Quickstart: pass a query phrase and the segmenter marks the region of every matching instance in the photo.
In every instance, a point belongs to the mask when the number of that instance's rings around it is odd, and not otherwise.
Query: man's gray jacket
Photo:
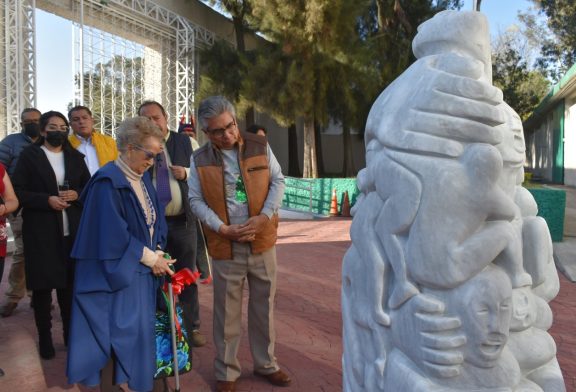
[[[13,174],[20,154],[23,149],[31,144],[32,140],[28,136],[21,132],[19,133],[11,134],[5,137],[0,143],[0,161],[6,168],[10,177]]]

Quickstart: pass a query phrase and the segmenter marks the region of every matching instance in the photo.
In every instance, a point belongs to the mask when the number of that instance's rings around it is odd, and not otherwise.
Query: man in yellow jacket
[[[95,131],[94,128],[94,122],[91,110],[87,107],[79,105],[69,110],[68,115],[69,121],[73,131],[73,134],[69,136],[69,141],[74,148],[84,154],[86,163],[91,175],[92,175],[103,165],[117,158],[118,154],[115,140],[111,137]]]

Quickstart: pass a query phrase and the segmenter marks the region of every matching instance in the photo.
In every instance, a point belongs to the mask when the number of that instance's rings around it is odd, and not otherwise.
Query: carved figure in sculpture
[[[502,142],[502,135],[494,126],[505,122],[507,118],[501,107],[502,96],[500,91],[487,82],[485,56],[478,55],[478,47],[489,48],[489,40],[483,36],[485,44],[460,44],[461,50],[450,51],[456,44],[453,37],[457,35],[450,29],[447,37],[434,35],[432,39],[418,39],[427,26],[436,23],[448,24],[458,13],[447,12],[439,14],[419,27],[419,33],[414,42],[415,55],[423,56],[385,90],[376,101],[367,119],[366,140],[368,146],[376,142],[384,149],[377,162],[367,162],[367,167],[381,173],[383,169],[399,166],[410,171],[423,183],[419,185],[401,177],[404,188],[422,187],[421,201],[404,203],[405,217],[416,214],[414,222],[401,221],[404,232],[410,225],[406,257],[411,260],[405,268],[402,260],[395,260],[393,270],[400,275],[401,294],[393,293],[392,304],[396,306],[414,294],[407,283],[401,281],[406,268],[415,282],[440,287],[454,287],[476,273],[501,254],[499,262],[510,272],[515,288],[530,283],[530,277],[523,271],[521,256],[509,248],[514,231],[510,224],[516,208],[513,203],[497,186],[502,164],[501,157],[486,144],[495,145]],[[396,177],[379,175],[375,186],[385,203],[389,194],[398,192]],[[476,27],[487,32],[486,20],[472,13],[463,13],[466,17],[464,28]],[[456,265],[447,272],[437,268],[445,264],[447,258]],[[453,216],[459,217],[456,221],[460,228],[442,224],[439,220],[454,220]],[[477,252],[487,241],[491,242],[490,252]],[[436,239],[422,241],[421,234],[428,236],[432,231]],[[439,184],[438,177],[451,184]],[[461,27],[464,22],[456,20],[455,24]],[[427,208],[423,203],[436,204]]]
[[[565,386],[556,357],[556,345],[551,336],[546,332],[552,324],[552,311],[547,303],[558,294],[559,282],[552,255],[552,244],[547,225],[542,217],[536,217],[537,209],[536,203],[530,193],[522,187],[525,146],[521,120],[517,113],[508,105],[504,104],[509,119],[503,126],[503,141],[497,146],[503,158],[504,166],[500,182],[501,186],[517,205],[517,211],[513,224],[516,231],[515,241],[523,251],[523,266],[532,277],[532,286],[515,288],[513,295],[513,314],[510,331],[509,347],[519,364],[523,375],[540,386],[546,391],[565,391]]]
[[[467,341],[462,350],[464,361],[459,374],[453,377],[438,378],[430,374],[417,363],[412,361],[398,349],[394,349],[389,358],[385,375],[384,390],[400,390],[409,392],[440,391],[494,391],[515,390],[520,383],[521,376],[518,364],[506,346],[512,310],[512,288],[507,274],[497,266],[489,265],[486,269],[460,286],[452,290],[426,290],[428,294],[446,302],[446,314],[460,317]],[[396,335],[397,331],[403,327],[393,325],[392,329],[395,342],[403,342],[404,334]],[[534,386],[533,390],[542,390]]]
[[[547,332],[552,320],[548,301],[558,293],[558,279],[551,258],[551,245],[546,225],[537,217],[534,199],[520,186],[524,156],[521,123],[516,113],[502,101],[502,92],[491,85],[490,47],[487,23],[482,14],[474,12],[442,12],[420,26],[412,47],[418,60],[380,95],[371,109],[366,126],[366,168],[358,174],[358,187],[361,193],[352,211],[351,246],[344,258],[342,300],[344,335],[344,391],[561,391],[562,378],[555,356],[555,346]],[[540,356],[529,354],[523,349],[530,335],[537,337]]]

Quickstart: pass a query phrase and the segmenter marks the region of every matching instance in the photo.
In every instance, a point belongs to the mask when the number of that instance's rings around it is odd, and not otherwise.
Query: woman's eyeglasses
[[[146,160],[154,159],[155,158],[157,154],[145,149],[141,146],[137,144],[133,144],[133,147],[137,150],[144,152]]]

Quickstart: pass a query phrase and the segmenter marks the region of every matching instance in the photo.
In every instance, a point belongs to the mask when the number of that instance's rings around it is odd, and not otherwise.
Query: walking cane
[[[176,335],[175,317],[177,317],[176,314],[175,301],[172,281],[169,277],[168,284],[168,290],[170,311],[169,313],[171,333],[172,348],[173,358],[173,362],[175,381],[175,392],[180,392],[179,368],[178,361],[178,357]],[[171,257],[169,255],[165,254],[166,259]],[[174,270],[174,266],[170,265],[170,269]]]
[[[176,319],[177,315],[175,303],[175,295],[174,293],[175,289],[178,294],[182,291],[184,287],[194,283],[200,275],[199,271],[192,272],[187,268],[183,268],[177,273],[168,278],[167,286],[169,307],[170,307],[169,313],[173,361],[175,381],[176,386],[174,392],[180,392],[179,368],[178,359],[178,349],[176,335]],[[168,259],[172,258],[169,254],[165,253],[164,258]],[[170,265],[171,270],[174,271],[174,266]]]

